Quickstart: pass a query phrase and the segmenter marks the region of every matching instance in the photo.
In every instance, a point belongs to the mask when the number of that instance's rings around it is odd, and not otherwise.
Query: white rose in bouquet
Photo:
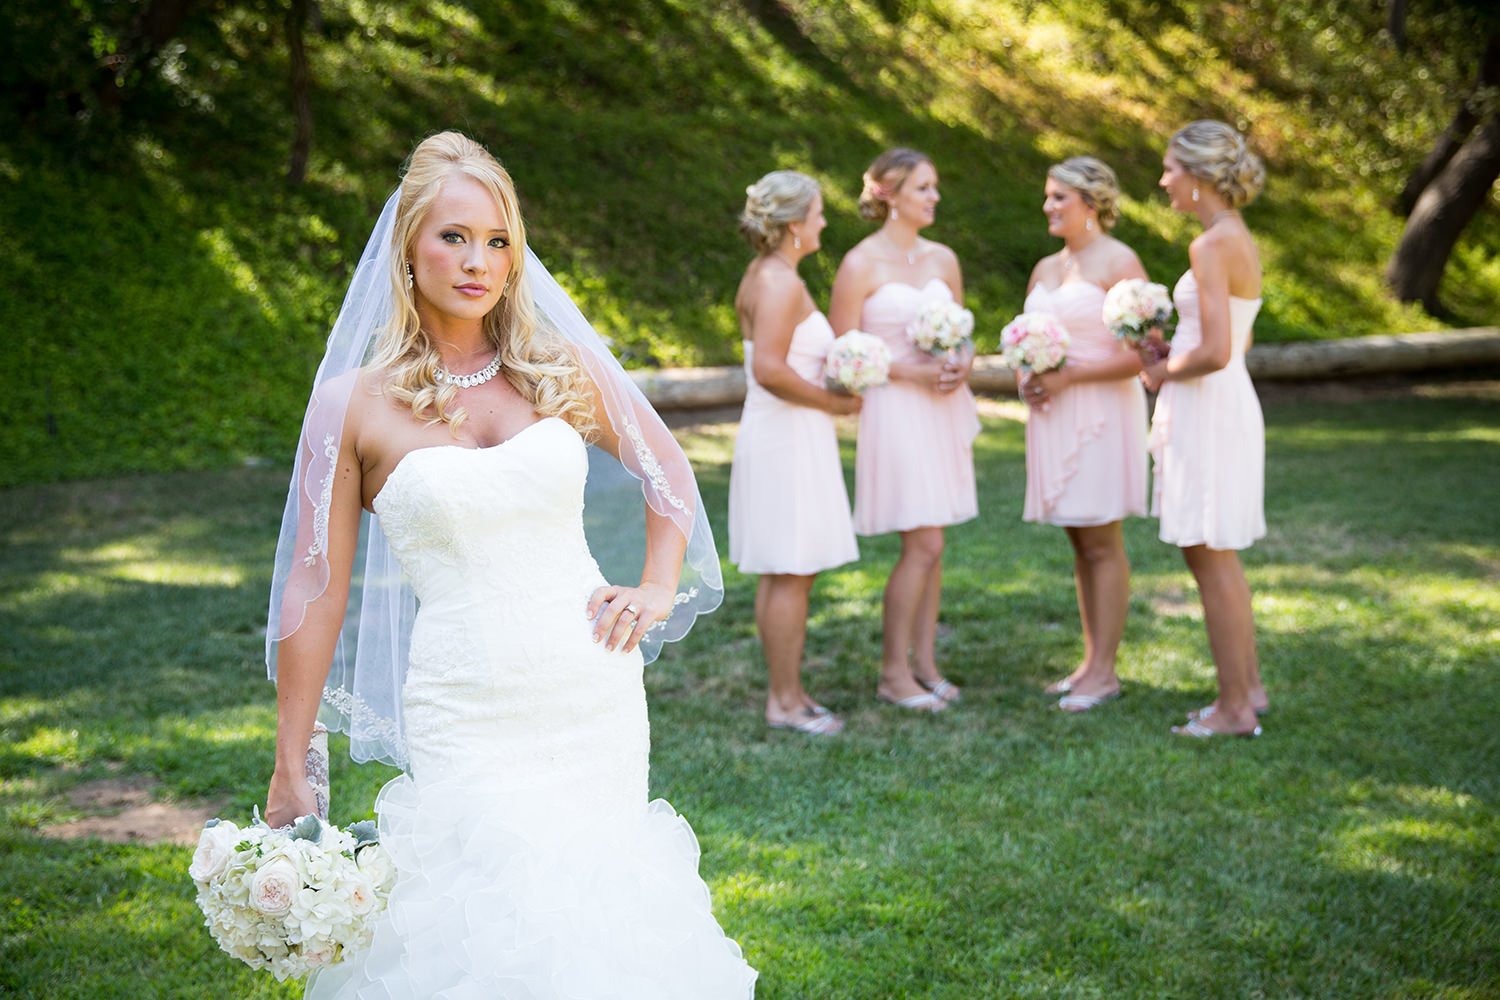
[[[236,852],[236,846],[242,838],[241,830],[232,822],[217,821],[204,830],[189,867],[189,876],[197,883],[204,883],[223,874]]]
[[[1007,366],[1015,370],[1037,373],[1054,370],[1065,365],[1070,339],[1067,331],[1052,313],[1036,311],[1021,313],[1002,330],[1002,359]]]
[[[1128,341],[1132,346],[1139,347],[1153,329],[1162,330],[1165,337],[1166,326],[1174,312],[1171,296],[1165,286],[1138,278],[1119,281],[1107,291],[1102,310],[1102,319],[1115,337]]]
[[[259,912],[268,916],[281,916],[291,911],[296,896],[302,885],[302,877],[296,866],[286,857],[276,857],[255,872],[250,881],[250,903]]]
[[[829,350],[825,364],[825,377],[831,389],[857,394],[869,388],[886,384],[889,380],[891,357],[889,349],[879,337],[856,330],[851,330],[835,339]]]
[[[918,349],[930,354],[941,355],[970,344],[974,323],[973,313],[954,302],[942,300],[933,300],[928,303],[909,326],[907,332]]]
[[[385,909],[396,872],[388,855],[378,846],[374,822],[357,823],[341,831],[314,817],[305,817],[292,827],[274,831],[258,820],[247,829],[217,821],[205,827],[189,871],[198,887],[197,902],[213,937],[224,951],[254,968],[266,968],[279,980],[304,976],[311,970],[339,962],[348,953],[366,947],[372,938],[374,921]]]
[[[387,891],[394,885],[396,873],[394,864],[387,851],[377,843],[360,847],[355,856],[360,871],[366,874],[374,886],[383,891]]]

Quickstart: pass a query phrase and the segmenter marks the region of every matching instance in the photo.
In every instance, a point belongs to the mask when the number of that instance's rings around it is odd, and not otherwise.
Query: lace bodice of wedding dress
[[[587,461],[585,444],[568,423],[548,417],[490,448],[434,447],[408,453],[395,468],[373,504],[392,546],[411,581],[419,603],[403,700],[412,774],[417,781],[481,771],[493,777],[501,760],[503,792],[537,806],[534,795],[566,788],[569,808],[586,788],[596,807],[645,806],[648,744],[640,654],[611,652],[593,641],[586,605],[593,590],[605,582],[586,544],[582,517]]]

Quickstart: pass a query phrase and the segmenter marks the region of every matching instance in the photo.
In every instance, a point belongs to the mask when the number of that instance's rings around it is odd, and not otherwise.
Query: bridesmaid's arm
[[[951,358],[936,359],[942,362],[936,386],[938,391],[946,393],[955,391],[966,384],[971,373],[976,351],[971,347],[959,352]],[[960,264],[955,253],[948,246],[938,245],[941,278],[949,285],[956,303],[963,305],[963,282]]]
[[[1198,289],[1201,327],[1201,343],[1191,350],[1172,356],[1145,369],[1143,376],[1148,388],[1155,389],[1165,381],[1196,378],[1224,369],[1232,355],[1230,324],[1229,277],[1225,257],[1208,233],[1196,238],[1190,246],[1190,263]]]
[[[871,281],[870,267],[860,246],[856,246],[847,253],[841,262],[832,286],[828,317],[835,334],[840,336],[852,329],[858,329],[864,300],[874,289],[870,287]]]
[[[758,299],[752,326],[752,368],[755,381],[781,400],[841,415],[856,413],[860,408],[859,396],[833,392],[804,378],[789,366],[787,358],[796,325],[806,317],[807,295],[800,282],[789,273],[767,279]]]

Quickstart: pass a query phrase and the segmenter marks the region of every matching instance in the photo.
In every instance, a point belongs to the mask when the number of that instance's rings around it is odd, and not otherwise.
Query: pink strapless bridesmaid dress
[[[1048,402],[1047,406],[1030,408],[1026,431],[1027,482],[1022,519],[1061,526],[1096,526],[1147,513],[1147,415],[1144,391],[1137,377],[1072,385]],[[1109,332],[1101,317],[1105,291],[1091,282],[1075,281],[1050,290],[1038,283],[1026,299],[1025,310],[1053,313],[1070,333],[1069,362],[1100,362],[1131,349]]]
[[[907,382],[898,381],[866,391],[861,412],[856,463],[855,532],[868,535],[955,524],[974,518],[978,512],[972,445],[980,427],[974,397],[967,385],[947,394]],[[917,358],[919,352],[912,344],[906,329],[927,302],[935,298],[953,300],[952,292],[943,280],[933,277],[921,289],[901,282],[887,282],[865,299],[859,329],[879,337],[889,346],[894,361]]]
[[[784,401],[755,382],[753,374],[753,343],[744,343],[747,392],[732,461],[729,504],[729,549],[731,561],[744,573],[810,575],[859,558],[833,417],[823,410]],[[795,328],[786,362],[803,379],[821,386],[825,359],[834,335],[823,312],[813,311]]]
[[[1178,546],[1205,545],[1213,549],[1245,549],[1267,532],[1263,511],[1264,471],[1264,418],[1244,360],[1252,328],[1262,300],[1230,297],[1231,358],[1226,368],[1197,378],[1166,382],[1159,393],[1150,433],[1150,449],[1154,459],[1153,515],[1160,518],[1160,539]],[[1201,344],[1200,306],[1196,279],[1190,269],[1178,282],[1172,295],[1180,318],[1170,348],[1174,356]]]

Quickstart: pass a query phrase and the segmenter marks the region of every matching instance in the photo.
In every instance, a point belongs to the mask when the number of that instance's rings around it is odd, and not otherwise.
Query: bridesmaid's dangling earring
[[[892,220],[899,219],[899,214],[897,209],[895,206],[891,206],[890,211],[890,216]]]
[[[800,241],[800,237],[794,233],[794,249],[800,249],[801,245]]]
[[[1092,231],[1094,227],[1093,224],[1093,217],[1086,218],[1086,231]]]
[[[1195,186],[1192,192],[1192,201],[1197,202],[1200,200],[1199,188]]]

